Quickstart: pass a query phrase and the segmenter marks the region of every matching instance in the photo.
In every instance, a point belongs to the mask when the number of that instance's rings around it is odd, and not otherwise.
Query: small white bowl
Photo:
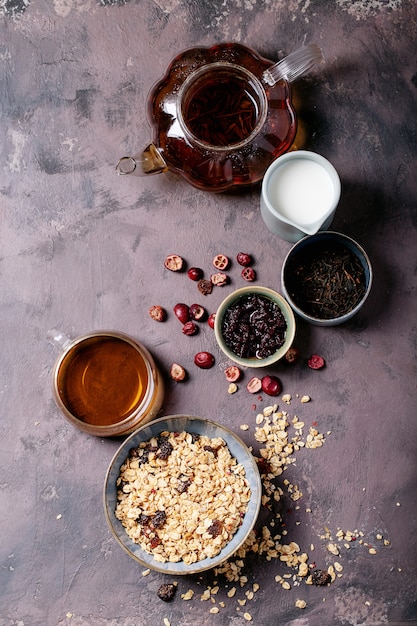
[[[238,364],[244,367],[258,368],[271,366],[285,356],[286,352],[291,346],[294,339],[296,326],[293,311],[284,298],[278,293],[269,288],[260,286],[249,286],[238,289],[225,298],[218,308],[216,313],[214,330],[216,339],[219,346],[227,357]],[[263,296],[278,305],[285,319],[287,325],[284,344],[274,353],[267,357],[262,359],[254,358],[246,358],[238,356],[229,348],[224,339],[222,329],[224,316],[227,310],[240,299],[253,294],[257,294]]]
[[[265,174],[262,185],[260,206],[262,218],[268,228],[282,239],[291,242],[295,242],[307,235],[314,234],[320,230],[328,229],[333,219],[341,194],[341,185],[339,176],[333,165],[321,155],[313,152],[300,150],[287,153],[279,157],[270,165]]]
[[[373,279],[372,267],[368,256],[363,248],[355,241],[349,237],[340,233],[329,231],[325,231],[304,238],[296,243],[289,251],[284,260],[281,273],[281,288],[284,295],[291,307],[298,316],[311,324],[319,326],[333,326],[341,324],[352,318],[362,307],[370,292]],[[327,318],[320,318],[313,315],[303,307],[302,297],[300,293],[295,291],[293,275],[299,261],[305,265],[313,258],[320,256],[326,248],[326,244],[332,246],[338,246],[351,252],[356,256],[364,271],[365,290],[360,300],[354,306],[337,317]]]

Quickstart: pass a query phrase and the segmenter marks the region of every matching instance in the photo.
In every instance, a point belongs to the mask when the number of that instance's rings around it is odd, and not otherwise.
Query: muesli
[[[117,480],[118,498],[115,515],[122,523],[131,539],[160,562],[182,562],[189,564],[217,555],[228,543],[241,525],[251,494],[244,468],[231,454],[224,440],[186,432],[165,432],[131,449],[128,457],[122,466]]]

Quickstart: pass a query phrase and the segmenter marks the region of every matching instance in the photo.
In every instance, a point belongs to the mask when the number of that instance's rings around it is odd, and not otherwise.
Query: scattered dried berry
[[[166,310],[162,307],[158,305],[155,305],[150,307],[149,312],[150,317],[154,320],[160,322],[164,322],[167,318],[167,314]]]
[[[223,529],[223,523],[219,520],[214,519],[212,523],[207,529],[207,533],[208,533],[214,538],[218,536],[222,533]]]
[[[324,358],[319,355],[315,354],[313,354],[308,360],[308,365],[311,369],[315,369],[316,370],[321,369],[325,366],[325,362]]]
[[[228,282],[228,277],[225,273],[221,272],[217,272],[219,273],[212,274],[210,278],[213,285],[219,286],[223,286],[227,284]]]
[[[213,258],[213,263],[214,267],[220,270],[225,270],[228,268],[229,264],[230,263],[229,258],[222,254],[218,254]]]
[[[299,351],[296,347],[292,347],[290,348],[289,348],[285,355],[285,358],[288,364],[295,364],[299,359]]]
[[[267,395],[274,396],[278,396],[282,389],[281,381],[275,376],[266,375],[262,378],[261,383],[262,389]]]
[[[234,365],[233,365],[226,368],[224,373],[225,373],[226,380],[229,382],[237,382],[241,377],[242,373],[239,367]]]
[[[165,460],[169,457],[172,452],[173,448],[172,444],[168,441],[167,437],[160,437],[158,443],[158,449],[156,454],[159,459]],[[165,512],[161,510],[160,514],[164,513],[166,518]],[[157,527],[153,521],[155,527]],[[158,516],[161,517],[161,515]]]
[[[216,313],[213,313],[209,315],[208,320],[208,324],[210,327],[210,328],[214,329],[215,321],[215,319]]]
[[[250,266],[253,262],[253,260],[250,254],[242,252],[239,252],[236,257],[238,264],[244,267],[246,267]]]
[[[213,284],[210,280],[204,279],[200,279],[198,282],[198,288],[200,292],[204,295],[208,295],[211,294],[213,288]]]
[[[178,485],[177,485],[176,489],[179,493],[183,493],[187,491],[192,482],[190,478],[186,475],[182,475],[178,481]]]
[[[214,366],[215,360],[214,356],[210,353],[205,351],[201,351],[195,355],[194,360],[195,365],[202,369],[209,369]]]
[[[331,578],[330,574],[326,571],[318,569],[317,569],[313,571],[312,576],[312,583],[317,586],[323,586],[327,585],[331,583]]]
[[[189,322],[185,323],[182,329],[183,334],[190,336],[197,334],[198,330],[198,326],[192,321],[187,321]]]
[[[189,267],[187,274],[190,279],[196,282],[203,278],[204,274],[202,268],[192,267],[190,269]]]
[[[152,525],[154,529],[160,528],[165,524],[167,517],[166,512],[162,510],[158,510],[152,517],[151,524]],[[160,456],[160,458],[167,458],[168,455],[165,457]],[[171,449],[169,453],[171,453],[172,449],[171,445]]]
[[[187,375],[186,371],[184,367],[177,363],[173,363],[171,366],[170,371],[170,378],[176,382],[181,382],[187,379]]]
[[[159,588],[157,594],[160,599],[166,602],[169,602],[173,600],[175,596],[177,588],[177,585],[170,583],[163,583]]]
[[[256,377],[252,377],[248,382],[246,387],[249,392],[254,394],[259,392],[262,388],[262,382],[260,378]]]
[[[250,267],[246,267],[242,270],[241,275],[243,279],[249,282],[252,282],[256,280],[256,274],[254,269]]]
[[[190,319],[189,306],[183,303],[177,303],[173,308],[174,313],[175,315],[182,324],[186,324]]]
[[[184,266],[184,261],[182,257],[176,254],[172,254],[167,256],[164,262],[164,265],[168,270],[176,272],[182,270]]]
[[[196,321],[204,321],[207,316],[207,313],[204,307],[198,304],[192,304],[189,308],[189,312],[191,319],[195,320]]]

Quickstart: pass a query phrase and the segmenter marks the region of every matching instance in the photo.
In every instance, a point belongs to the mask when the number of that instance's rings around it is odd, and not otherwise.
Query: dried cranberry
[[[189,267],[187,274],[190,279],[196,282],[203,278],[204,274],[202,268],[192,267],[190,269]]]
[[[213,520],[212,524],[207,528],[207,533],[211,535],[214,538],[218,536],[222,533],[223,529],[223,523],[219,520]]]
[[[201,351],[195,355],[194,360],[195,365],[202,369],[209,369],[214,366],[215,360],[214,356],[210,353],[205,351]]]
[[[156,536],[150,539],[150,546],[152,550],[162,543],[162,540],[157,536]]]
[[[226,270],[228,267],[230,262],[227,256],[226,256],[222,254],[218,254],[214,257],[213,262],[213,264],[217,269],[222,270]]]
[[[154,320],[160,322],[164,322],[167,318],[167,314],[166,310],[162,307],[158,305],[154,305],[150,307],[149,312],[150,317]]]
[[[256,274],[254,269],[250,267],[246,267],[242,270],[241,275],[243,279],[249,282],[252,282],[256,280]]]
[[[186,324],[190,319],[189,306],[183,303],[177,303],[173,308],[174,313],[178,319],[182,324]]]
[[[204,321],[207,315],[207,313],[204,307],[198,304],[192,304],[189,308],[189,312],[191,319],[195,320],[196,321]]]
[[[184,325],[182,329],[183,334],[190,336],[196,335],[198,331],[198,327],[193,321],[189,321],[184,324]]]
[[[228,277],[225,273],[221,272],[217,272],[219,273],[212,274],[210,278],[213,285],[219,286],[223,286],[227,284],[228,282]]]
[[[160,528],[165,524],[167,517],[166,512],[162,510],[158,510],[153,516],[151,521],[151,525],[152,525],[154,529]]]
[[[210,328],[214,329],[215,321],[215,319],[216,313],[213,313],[209,315],[208,320],[208,324],[210,327]]]
[[[200,292],[204,295],[209,295],[212,291],[213,287],[213,283],[209,280],[205,279],[200,279],[198,282],[198,288]]]
[[[179,479],[178,481],[178,485],[176,489],[179,493],[183,493],[187,491],[192,482],[190,478],[186,475],[182,475]]]
[[[226,368],[224,373],[225,373],[226,380],[229,382],[237,382],[241,377],[242,373],[239,367],[234,365],[233,365]]]
[[[308,365],[311,369],[315,369],[316,370],[321,369],[325,366],[325,362],[324,358],[319,355],[315,354],[313,354],[308,360]]]
[[[164,262],[164,266],[171,271],[177,272],[182,270],[184,266],[184,261],[182,257],[176,254],[172,254],[167,256]]]
[[[165,584],[161,584],[158,590],[157,594],[160,599],[166,602],[169,602],[173,600],[175,596],[177,588],[177,585],[170,583],[163,583]]]
[[[261,379],[255,376],[251,378],[248,382],[246,387],[249,392],[254,394],[259,392],[262,388],[262,383]]]
[[[167,460],[173,450],[173,446],[172,445],[165,437],[161,437],[161,439],[158,445],[157,456],[159,459],[163,460]]]
[[[250,266],[253,262],[253,260],[250,254],[242,252],[239,252],[236,257],[238,264],[244,267],[246,267]]]
[[[262,389],[267,395],[274,396],[278,396],[282,389],[281,381],[275,376],[271,376],[267,375],[262,378],[261,383]]]
[[[299,359],[299,351],[296,347],[292,347],[287,350],[287,351],[285,355],[285,358],[288,364],[295,364]]]
[[[176,382],[181,382],[185,380],[187,376],[186,371],[184,367],[177,363],[173,363],[171,366],[170,371],[170,378]]]
[[[218,454],[218,449],[220,448],[215,448],[209,445],[204,445],[204,450],[210,452],[217,458]]]
[[[331,578],[330,574],[326,571],[318,569],[316,569],[312,574],[312,583],[317,586],[324,586],[330,584],[331,580]]]

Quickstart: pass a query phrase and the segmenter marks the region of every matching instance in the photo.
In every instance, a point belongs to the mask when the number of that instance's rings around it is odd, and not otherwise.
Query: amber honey
[[[71,348],[61,363],[57,376],[58,393],[63,404],[72,415],[86,424],[105,426],[116,424],[127,418],[139,408],[146,394],[149,384],[148,366],[141,354],[135,347],[123,339],[109,335],[99,335],[85,339]]]

